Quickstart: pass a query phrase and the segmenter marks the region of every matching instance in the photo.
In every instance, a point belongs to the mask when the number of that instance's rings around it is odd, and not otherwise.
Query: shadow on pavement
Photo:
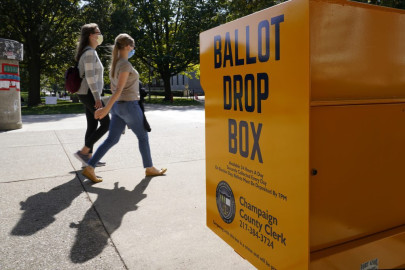
[[[114,183],[114,190],[100,188],[90,185],[85,185],[87,192],[97,194],[97,198],[93,205],[98,210],[97,212],[91,207],[85,215],[82,221],[77,224],[71,223],[70,228],[77,228],[76,240],[71,250],[70,258],[73,263],[83,263],[99,255],[107,245],[109,236],[117,229],[119,228],[126,213],[137,210],[136,204],[148,196],[144,192],[148,186],[152,178],[146,177],[131,191],[127,190],[123,187],[118,187],[118,182]],[[100,213],[101,219],[105,227],[99,222],[99,218],[97,213]]]
[[[10,235],[23,236],[30,236],[52,224],[55,220],[55,216],[62,211],[70,206],[73,200],[80,195],[83,191],[82,187],[76,183],[79,179],[75,178],[46,192],[41,192],[30,197],[24,202],[20,202],[21,210],[25,210],[21,218],[12,230]]]

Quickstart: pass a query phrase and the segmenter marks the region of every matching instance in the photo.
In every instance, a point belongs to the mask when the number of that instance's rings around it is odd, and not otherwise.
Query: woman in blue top
[[[158,170],[153,166],[148,138],[148,133],[144,126],[144,120],[143,113],[139,105],[140,96],[139,89],[139,74],[132,66],[128,59],[134,55],[135,51],[135,41],[127,34],[121,34],[116,37],[112,56],[110,73],[111,89],[113,94],[105,107],[98,109],[95,113],[95,119],[102,119],[107,116],[111,109],[111,122],[107,139],[102,143],[88,163],[88,165],[81,173],[93,182],[100,182],[103,180],[96,177],[94,170],[97,164],[110,148],[118,142],[123,131],[126,125],[134,132],[138,139],[139,149],[141,154],[146,176],[152,176],[163,175],[167,169]]]

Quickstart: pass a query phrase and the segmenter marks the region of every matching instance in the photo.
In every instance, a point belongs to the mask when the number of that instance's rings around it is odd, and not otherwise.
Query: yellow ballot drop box
[[[206,95],[206,167],[207,225],[237,252],[259,269],[389,269],[405,267],[405,11],[342,0],[292,0],[201,33],[200,38],[201,82]]]

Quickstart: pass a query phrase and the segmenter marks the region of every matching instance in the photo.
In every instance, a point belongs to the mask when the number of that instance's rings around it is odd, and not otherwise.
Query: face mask
[[[98,35],[97,40],[98,45],[101,45],[103,41],[103,35],[99,34],[101,35]]]
[[[131,50],[128,54],[128,59],[132,57],[135,53],[135,49]]]

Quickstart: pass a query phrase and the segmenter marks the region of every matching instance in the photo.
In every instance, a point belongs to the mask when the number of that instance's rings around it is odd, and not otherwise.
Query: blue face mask
[[[135,49],[131,50],[128,54],[128,59],[132,57],[135,53]]]

